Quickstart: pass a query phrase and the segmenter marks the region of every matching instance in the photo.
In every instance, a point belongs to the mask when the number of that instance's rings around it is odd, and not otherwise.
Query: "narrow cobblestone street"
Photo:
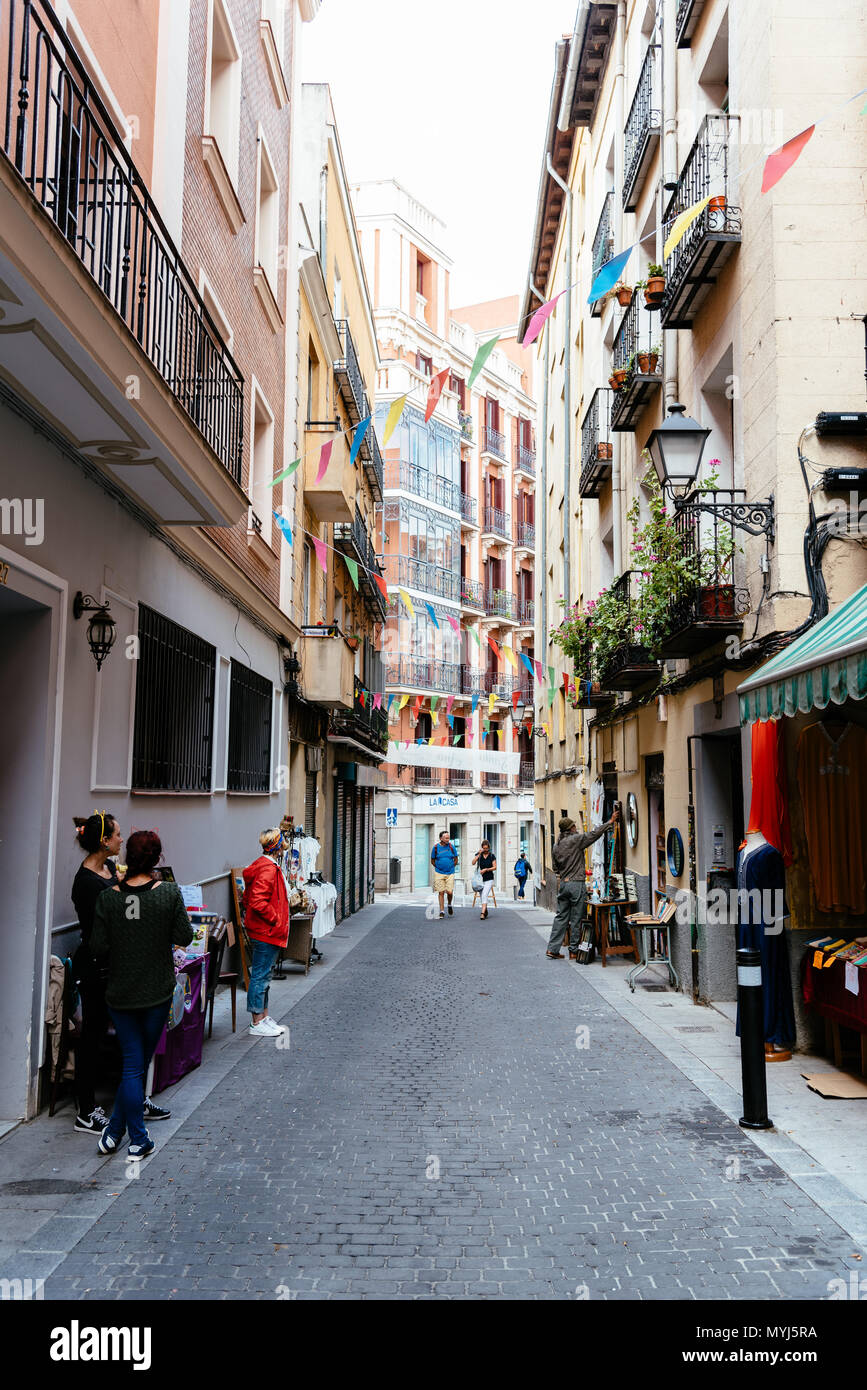
[[[538,933],[517,911],[497,911],[485,925],[467,908],[441,923],[405,906],[388,914],[291,1009],[292,983],[272,985],[272,1011],[292,1028],[289,1049],[262,1040],[249,1048],[168,1143],[153,1125],[158,1150],[55,1270],[45,1289],[47,1299],[235,1298],[805,1299],[827,1299],[828,1281],[857,1268],[858,1247],[734,1124],[587,984],[578,968],[546,960]]]

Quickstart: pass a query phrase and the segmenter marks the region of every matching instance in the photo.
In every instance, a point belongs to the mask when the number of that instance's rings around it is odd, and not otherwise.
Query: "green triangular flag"
[[[476,378],[483,368],[489,356],[499,341],[499,334],[483,344],[478,348],[468,380],[468,387],[472,387]]]
[[[476,629],[472,627],[468,629],[479,647],[480,647],[480,638],[478,633]]]
[[[290,475],[299,467],[302,460],[299,458],[294,461],[285,469],[271,480],[268,486],[272,487],[283,480]]]
[[[431,713],[435,713],[437,707],[439,696],[432,696],[430,700],[430,705]]]
[[[355,588],[357,591],[359,586],[358,581],[358,563],[347,556],[344,556],[345,563],[349,572]]]
[[[555,687],[549,687],[548,696],[548,704],[549,706],[553,705],[554,699],[557,692]]]

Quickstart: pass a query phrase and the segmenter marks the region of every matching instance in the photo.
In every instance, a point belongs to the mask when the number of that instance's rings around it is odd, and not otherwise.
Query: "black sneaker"
[[[144,1122],[169,1119],[171,1115],[171,1111],[167,1108],[163,1108],[155,1104],[150,1098],[146,1097],[144,1102],[143,1111]]]
[[[108,1119],[102,1107],[95,1107],[89,1115],[77,1114],[74,1126],[74,1131],[83,1133],[96,1134],[101,1134],[108,1123]]]
[[[130,1145],[128,1149],[128,1159],[132,1161],[140,1161],[148,1157],[154,1152],[155,1146],[154,1141],[149,1138],[141,1145]]]
[[[98,1142],[98,1151],[104,1155],[110,1155],[115,1153],[125,1145],[125,1135],[118,1140],[113,1139],[109,1134],[103,1133]]]
[[[453,908],[451,903],[449,903],[448,906],[448,914],[450,917],[454,915],[453,912]]]

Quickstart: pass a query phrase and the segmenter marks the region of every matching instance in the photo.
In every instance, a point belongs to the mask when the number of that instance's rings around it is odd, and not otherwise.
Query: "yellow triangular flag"
[[[666,239],[663,250],[663,259],[667,260],[696,218],[700,215],[710,202],[710,196],[708,196],[683,211],[675,220]]]
[[[517,661],[511,648],[503,643],[502,648],[503,653],[513,668],[517,669]]]
[[[409,696],[405,694],[400,699],[398,707],[398,712],[402,711],[408,702]]]
[[[412,602],[406,590],[402,588],[399,588],[399,593],[411,617],[414,618],[415,612]]]
[[[489,695],[489,716],[493,713],[496,700],[496,695],[493,691]]]
[[[383,447],[387,446],[390,438],[399,421],[405,405],[409,392],[398,398],[392,403],[387,416],[383,434]]]

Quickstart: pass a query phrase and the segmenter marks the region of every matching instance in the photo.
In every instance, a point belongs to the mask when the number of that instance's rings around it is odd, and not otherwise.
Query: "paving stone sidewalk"
[[[565,963],[546,960],[537,934],[516,912],[496,913],[484,925],[470,910],[430,923],[417,908],[401,908],[386,916],[285,1018],[291,1029],[289,1049],[264,1040],[246,1053],[178,1131],[126,1186],[48,1279],[45,1294],[52,1299],[411,1299],[415,1298],[648,1299],[823,1299],[830,1280],[864,1267],[860,1249],[732,1122]]]

